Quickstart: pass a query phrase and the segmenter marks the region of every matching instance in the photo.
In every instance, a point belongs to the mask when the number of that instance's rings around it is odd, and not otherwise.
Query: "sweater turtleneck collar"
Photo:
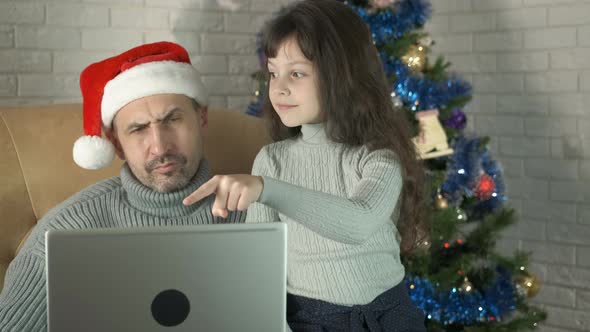
[[[301,126],[301,134],[302,134],[301,138],[303,142],[310,144],[322,144],[326,143],[330,141],[326,134],[325,127],[325,123],[316,123],[312,124],[305,124]]]
[[[182,203],[183,199],[193,192],[203,184],[210,179],[210,172],[208,162],[203,159],[200,164],[196,174],[186,186],[176,191],[163,193],[155,191],[141,183],[133,174],[127,164],[122,167],[120,175],[121,181],[130,205],[143,212],[160,217],[176,217],[187,216],[200,209],[203,204],[207,204],[210,200],[206,199],[191,205],[186,206]]]

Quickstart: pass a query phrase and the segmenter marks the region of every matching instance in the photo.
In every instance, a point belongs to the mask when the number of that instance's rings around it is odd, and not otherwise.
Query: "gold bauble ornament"
[[[426,61],[426,50],[424,46],[418,45],[411,45],[409,48],[407,53],[401,58],[404,63],[409,67],[412,72],[419,72],[423,71]]]
[[[541,284],[540,280],[536,277],[531,274],[529,275],[520,275],[515,277],[514,280],[517,289],[519,289],[529,297],[533,297],[538,294],[539,290],[540,290]]]
[[[435,204],[436,208],[440,210],[447,209],[449,206],[448,201],[442,194],[438,193],[436,196],[435,200]]]
[[[467,277],[465,277],[461,286],[461,288],[460,288],[462,292],[469,293],[473,290],[473,284],[469,281]]]

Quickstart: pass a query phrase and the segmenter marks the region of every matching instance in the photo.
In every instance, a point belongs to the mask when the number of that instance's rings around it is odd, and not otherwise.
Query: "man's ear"
[[[202,106],[200,110],[200,123],[202,128],[204,129],[208,128],[208,106]]]
[[[106,137],[111,143],[114,147],[116,155],[122,160],[125,160],[125,156],[123,150],[115,132],[115,127],[108,128],[110,129],[103,128],[103,132],[104,132]]]

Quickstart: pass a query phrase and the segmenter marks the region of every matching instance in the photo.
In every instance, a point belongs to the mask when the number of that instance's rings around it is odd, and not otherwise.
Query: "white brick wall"
[[[590,7],[585,0],[433,0],[434,14],[426,27],[436,41],[433,55],[442,54],[454,64],[452,68],[474,84],[475,97],[467,107],[470,127],[493,138],[492,150],[504,166],[511,206],[517,207],[521,221],[507,232],[499,243],[500,251],[509,252],[517,248],[533,251],[531,268],[543,281],[544,287],[535,302],[546,307],[550,316],[542,331],[585,331],[590,329],[590,237]],[[80,101],[77,76],[86,65],[141,43],[167,40],[179,42],[188,49],[196,67],[200,69],[211,92],[213,106],[244,110],[255,87],[248,75],[259,67],[254,50],[255,33],[267,17],[287,0],[5,0],[0,3],[0,105]]]
[[[475,95],[473,101],[467,108],[469,121],[473,123],[479,134],[489,135],[497,145],[495,157],[504,165],[510,204],[518,209],[520,222],[506,231],[498,246],[501,252],[508,253],[517,248],[532,252],[531,270],[544,282],[540,293],[533,301],[547,309],[549,318],[541,331],[590,331],[590,195],[590,5],[585,0],[433,0],[434,18],[426,27],[436,42],[432,55],[442,55],[453,64],[452,68],[473,83]]]
[[[0,105],[72,102],[81,101],[78,85],[78,77],[82,69],[89,64],[140,44],[166,40],[178,42],[187,48],[194,64],[202,73],[212,95],[212,107],[228,107],[243,111],[251,100],[256,85],[250,82],[249,75],[259,68],[255,50],[255,36],[266,19],[283,4],[293,0],[50,0],[5,0],[0,3]]]

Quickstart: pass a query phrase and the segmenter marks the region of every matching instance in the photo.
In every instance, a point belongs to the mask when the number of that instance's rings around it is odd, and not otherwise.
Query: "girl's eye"
[[[276,73],[272,72],[269,72],[270,79],[271,78],[276,78]]]
[[[300,78],[305,76],[304,73],[300,72],[293,72],[293,77]]]

